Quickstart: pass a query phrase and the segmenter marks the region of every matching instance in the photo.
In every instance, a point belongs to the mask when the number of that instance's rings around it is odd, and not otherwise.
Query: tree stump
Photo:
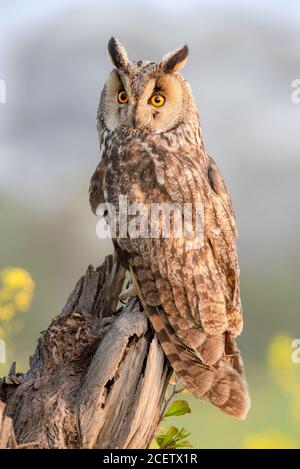
[[[0,380],[0,398],[3,402],[0,408],[0,447],[65,448],[146,448],[151,442],[159,420],[162,403],[171,372],[168,362],[137,298],[131,298],[127,304],[117,311],[117,307],[125,276],[124,269],[113,256],[108,256],[102,265],[96,269],[90,266],[85,274],[77,283],[61,313],[55,318],[39,339],[35,353],[30,359],[30,369],[24,374],[16,373],[14,363],[7,377]]]

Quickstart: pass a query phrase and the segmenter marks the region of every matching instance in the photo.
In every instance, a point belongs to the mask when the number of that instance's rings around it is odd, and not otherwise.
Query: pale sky
[[[3,41],[5,37],[27,24],[38,19],[56,14],[63,10],[80,6],[84,6],[86,9],[88,5],[103,3],[103,0],[73,0],[0,0],[0,40]],[[202,4],[211,8],[226,7],[241,9],[256,9],[271,15],[289,16],[291,20],[299,22],[300,28],[300,2],[296,0],[198,0],[142,0],[145,3],[156,4],[155,8],[166,9],[164,10],[175,9],[180,10],[194,4]],[[105,3],[109,3],[113,9],[114,4],[126,5],[126,1],[116,0],[105,0]],[[131,3],[135,0],[126,0]],[[141,0],[136,3],[141,4]]]

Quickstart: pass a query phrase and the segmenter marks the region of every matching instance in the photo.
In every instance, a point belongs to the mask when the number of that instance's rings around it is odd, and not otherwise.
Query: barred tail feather
[[[250,407],[250,399],[244,373],[242,361],[234,339],[229,336],[226,340],[226,344],[225,353],[214,363],[209,365],[200,359],[193,350],[185,346],[177,336],[174,330],[170,325],[165,314],[160,307],[151,307],[147,306],[146,309],[154,329],[158,337],[164,351],[169,360],[172,367],[177,374],[183,385],[196,397],[202,400],[208,400],[224,412],[238,419],[244,419],[246,416]]]
[[[143,291],[143,282],[139,282],[133,268],[131,268],[132,278],[139,297],[157,335],[161,345],[172,367],[185,387],[196,397],[202,400],[208,400],[227,414],[239,419],[244,419],[250,407],[250,399],[244,373],[243,363],[233,335],[226,333],[214,336],[208,334],[200,327],[193,327],[188,320],[176,314],[176,310],[171,312],[176,316],[166,313],[162,306],[151,306],[144,296]]]

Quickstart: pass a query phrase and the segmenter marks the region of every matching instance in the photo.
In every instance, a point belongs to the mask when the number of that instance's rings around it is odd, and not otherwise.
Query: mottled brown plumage
[[[130,62],[123,46],[115,38],[109,41],[110,58],[116,67],[111,73],[102,93],[97,120],[100,139],[101,160],[91,181],[90,200],[93,211],[104,201],[113,204],[117,209],[119,196],[125,194],[128,198],[128,204],[142,202],[151,212],[153,203],[184,204],[202,204],[204,220],[202,244],[192,250],[186,236],[177,237],[172,234],[167,238],[162,237],[161,218],[157,223],[158,237],[137,238],[116,236],[114,243],[131,272],[142,302],[171,364],[183,383],[193,394],[202,399],[207,399],[227,413],[238,418],[244,418],[249,410],[250,402],[241,358],[234,339],[242,330],[242,311],[239,287],[239,270],[235,239],[237,234],[231,200],[219,170],[214,161],[205,151],[196,106],[189,85],[178,72],[187,61],[188,50],[187,45],[165,56],[160,63],[148,62]],[[152,95],[163,95],[165,101],[163,107],[155,108],[149,101]],[[128,102],[121,104],[117,102],[118,93],[123,90],[127,93]],[[191,227],[196,223],[194,218]]]

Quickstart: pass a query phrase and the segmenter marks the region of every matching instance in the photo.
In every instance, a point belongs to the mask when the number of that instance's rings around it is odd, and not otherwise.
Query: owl
[[[243,364],[235,339],[241,332],[243,323],[239,281],[239,267],[236,246],[237,231],[231,200],[217,165],[205,149],[196,104],[189,85],[180,73],[188,59],[188,49],[186,45],[164,56],[159,63],[148,61],[130,61],[123,45],[112,36],[108,44],[109,56],[114,66],[103,89],[97,115],[97,125],[100,142],[100,161],[90,182],[90,204],[95,214],[100,204],[106,203],[115,208],[115,213],[120,214],[120,196],[126,197],[127,206],[142,206],[148,214],[153,212],[153,207],[186,206],[192,207],[186,232],[175,233],[175,214],[170,210],[168,237],[163,232],[163,215],[156,216],[150,231],[151,217],[148,217],[143,235],[139,236],[127,226],[124,233],[124,220],[118,222],[113,241],[117,254],[125,268],[130,270],[137,293],[170,364],[185,387],[197,398],[209,401],[226,413],[238,419],[244,419],[250,407],[250,402]],[[202,207],[201,230],[193,230],[197,219],[195,207]],[[180,221],[185,221],[184,210]]]

